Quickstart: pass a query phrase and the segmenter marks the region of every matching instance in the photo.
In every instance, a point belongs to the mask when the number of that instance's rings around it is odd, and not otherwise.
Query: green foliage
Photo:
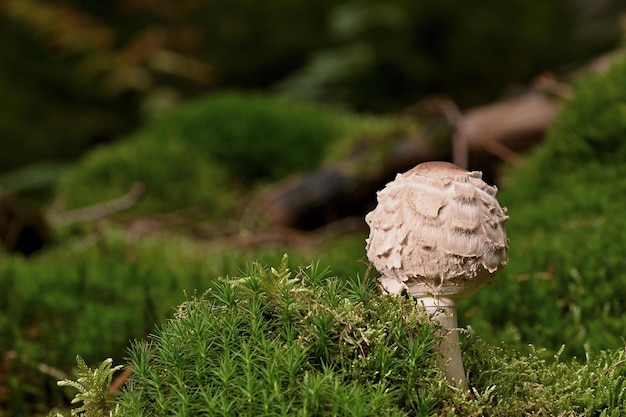
[[[435,329],[411,300],[376,295],[370,279],[359,279],[349,285],[315,268],[303,268],[293,277],[285,257],[278,268],[265,268],[255,263],[243,278],[223,279],[202,297],[192,299],[182,304],[173,318],[158,329],[150,342],[136,342],[131,351],[130,358],[133,374],[120,399],[120,415],[128,415],[176,413],[190,415],[356,415],[430,415],[447,391],[434,364],[437,356],[432,349],[437,340]]]
[[[626,202],[626,147],[624,140],[626,117],[626,61],[620,61],[606,74],[589,76],[576,85],[573,98],[566,106],[550,131],[546,142],[533,153],[522,167],[512,172],[500,196],[502,202],[508,207],[511,218],[507,224],[511,245],[509,265],[503,271],[497,283],[464,305],[461,319],[471,323],[480,335],[496,342],[503,340],[512,345],[523,346],[529,342],[555,351],[562,345],[566,345],[564,355],[583,357],[587,352],[624,346],[622,338],[625,333],[626,289],[620,284],[625,278],[626,262],[624,255],[626,221],[622,213]]]
[[[154,145],[169,139],[179,140],[190,146],[207,158],[214,161],[230,174],[244,182],[257,182],[261,180],[276,180],[291,173],[309,170],[318,165],[327,145],[335,140],[340,132],[338,114],[330,109],[274,98],[261,94],[218,93],[185,105],[172,114],[165,116],[142,132]]]
[[[565,362],[560,358],[563,347],[551,359],[546,359],[546,352],[530,346],[530,352],[525,355],[510,349],[500,348],[487,344],[480,340],[470,339],[466,345],[465,364],[471,378],[471,384],[479,402],[483,402],[480,407],[481,416],[519,416],[526,415],[549,416],[622,416],[626,411],[626,352],[623,348],[612,351],[603,351],[590,355],[584,364],[577,361]]]
[[[130,340],[143,338],[168,317],[176,306],[186,299],[184,293],[204,292],[217,276],[238,274],[252,258],[265,263],[275,263],[283,255],[285,248],[267,248],[247,251],[200,244],[183,237],[167,236],[153,236],[134,241],[115,229],[104,227],[100,234],[78,239],[68,237],[59,245],[28,259],[0,254],[0,351],[15,359],[3,361],[5,375],[11,376],[6,381],[0,378],[0,415],[7,417],[38,415],[64,403],[63,392],[55,388],[57,376],[42,372],[40,365],[68,372],[73,368],[76,355],[80,354],[88,364],[100,362],[103,357],[112,357],[116,363],[122,362]],[[335,265],[333,272],[345,277],[365,270],[365,266],[357,261],[363,256],[363,235],[356,238],[335,239],[322,249],[327,252],[326,261]],[[320,254],[312,250],[290,250],[293,263],[308,264]]]
[[[134,182],[139,181],[147,185],[147,196],[136,209],[141,212],[170,210],[200,204],[206,207],[208,215],[223,215],[232,212],[236,199],[256,184],[281,178],[291,173],[304,171],[317,167],[324,155],[327,145],[340,137],[343,127],[342,117],[330,110],[290,102],[259,95],[225,93],[211,95],[203,99],[187,104],[157,120],[146,128],[120,143],[98,149],[89,155],[61,186],[61,192],[71,207],[91,204],[126,193]]]
[[[123,367],[119,365],[111,368],[112,360],[109,358],[103,361],[98,368],[91,370],[80,356],[77,356],[78,376],[76,381],[65,379],[58,382],[58,386],[66,386],[76,389],[78,392],[72,402],[72,404],[82,402],[83,405],[72,410],[71,415],[76,415],[88,417],[109,417],[114,415],[115,410],[111,408],[111,402],[108,396],[108,391],[111,385],[113,375]]]

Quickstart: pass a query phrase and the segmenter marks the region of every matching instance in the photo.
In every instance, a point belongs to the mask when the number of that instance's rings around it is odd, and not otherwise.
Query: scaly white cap
[[[477,171],[470,172],[448,162],[425,162],[404,173],[399,175],[382,190],[377,193],[378,206],[364,218],[371,229],[366,247],[368,259],[383,276],[378,280],[386,293],[398,294],[406,288],[414,297],[426,294],[457,299],[466,297],[495,280],[495,275],[507,262],[508,241],[504,225],[508,217],[496,199],[497,187],[486,184],[482,179],[482,173]]]

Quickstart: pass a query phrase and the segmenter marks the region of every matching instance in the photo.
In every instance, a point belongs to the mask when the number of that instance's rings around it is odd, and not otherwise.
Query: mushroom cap
[[[508,241],[504,225],[508,217],[496,199],[497,187],[486,184],[482,179],[482,173],[477,171],[471,172],[451,163],[435,161],[423,163],[404,173],[399,175],[382,190],[377,193],[378,206],[364,218],[371,229],[366,242],[367,257],[382,275],[379,281],[386,293],[397,294],[406,289],[414,296],[426,295],[443,296],[451,298],[465,298],[481,288],[495,281],[495,275],[507,262]]]

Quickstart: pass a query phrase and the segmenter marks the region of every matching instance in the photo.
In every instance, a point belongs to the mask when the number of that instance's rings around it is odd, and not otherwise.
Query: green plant
[[[473,337],[466,338],[463,345],[464,358],[470,377],[471,397],[450,388],[436,365],[435,345],[440,339],[436,327],[411,299],[379,295],[371,279],[358,277],[346,282],[331,277],[316,264],[300,268],[295,276],[290,273],[285,256],[280,265],[274,269],[251,263],[245,276],[219,279],[203,296],[190,298],[179,306],[173,316],[146,340],[134,342],[130,351],[130,367],[133,373],[116,401],[115,416],[160,415],[166,414],[244,416],[248,415],[357,416],[379,415],[400,416],[520,416],[525,415],[618,416],[626,412],[626,350],[620,349],[589,354],[585,363],[560,359],[563,348],[549,360],[544,350],[531,347],[528,354],[492,345]],[[106,386],[105,379],[100,377],[98,387]]]
[[[626,350],[622,348],[589,354],[583,364],[577,360],[565,361],[561,358],[564,346],[551,357],[543,350],[530,345],[529,352],[524,354],[508,347],[497,347],[475,338],[466,339],[465,350],[466,354],[465,358],[472,385],[481,405],[480,410],[482,416],[518,416],[525,415],[548,416],[564,415],[573,416],[620,416],[626,412]]]
[[[624,349],[588,353],[586,362],[562,360],[560,351],[551,361],[549,351],[532,348],[521,354],[511,347],[496,347],[475,338],[465,338],[463,350],[464,359],[470,378],[473,400],[450,390],[437,366],[434,346],[439,340],[436,328],[413,301],[400,297],[380,296],[372,279],[360,275],[345,279],[334,278],[317,263],[293,269],[298,271],[294,277],[285,257],[277,268],[262,267],[258,262],[249,263],[242,275],[219,279],[206,279],[214,268],[204,264],[189,265],[189,261],[199,254],[187,247],[163,260],[175,271],[200,276],[210,289],[202,296],[193,296],[176,308],[174,316],[154,331],[148,340],[133,342],[129,356],[133,375],[116,401],[114,415],[161,414],[175,410],[190,415],[206,413],[213,415],[368,415],[374,412],[384,415],[497,416],[540,415],[595,415],[616,416],[626,411],[626,358]],[[88,398],[92,401],[106,391],[114,368],[105,360],[97,370],[87,372],[85,362],[79,362],[79,400]],[[93,349],[108,333],[99,321],[97,335],[80,329],[78,339],[85,339],[82,347],[62,347],[70,351]],[[155,259],[164,258],[159,245],[153,243],[133,254],[142,260],[152,250]],[[160,286],[158,276],[152,271],[154,286]],[[210,263],[226,261],[209,255]],[[102,308],[97,319],[106,317],[106,309]]]
[[[222,279],[202,297],[191,299],[180,306],[173,318],[159,328],[150,341],[138,342],[131,348],[130,359],[133,375],[120,398],[120,415],[179,413],[189,415],[304,415],[431,415],[446,392],[441,375],[434,364],[436,360],[433,345],[437,339],[435,327],[429,323],[425,314],[410,299],[377,296],[370,279],[362,278],[347,283],[326,276],[326,272],[312,267],[302,268],[292,277],[285,257],[278,268],[266,268],[254,263],[243,278]]]
[[[77,356],[76,360],[78,367],[78,375],[76,381],[65,379],[58,382],[58,386],[64,386],[76,389],[78,392],[72,402],[72,404],[82,402],[82,406],[72,410],[71,415],[76,415],[88,417],[110,417],[116,414],[116,409],[112,408],[111,401],[108,397],[113,375],[123,367],[119,365],[112,368],[112,358],[105,359],[97,368],[93,370],[89,368],[81,357]],[[49,417],[64,417],[59,413],[55,413],[51,412]]]
[[[53,388],[60,374],[69,373],[75,365],[74,358],[78,353],[90,364],[108,356],[118,363],[123,360],[130,340],[143,338],[168,317],[176,306],[185,300],[185,293],[203,292],[219,276],[240,274],[252,258],[269,265],[280,260],[286,248],[272,247],[243,250],[214,243],[209,245],[180,236],[166,235],[147,236],[135,241],[118,229],[104,224],[99,233],[83,238],[67,237],[58,245],[29,258],[0,254],[0,350],[3,360],[0,364],[0,415],[7,417],[38,415],[64,403],[64,392]],[[325,259],[335,266],[332,271],[342,277],[364,272],[366,267],[357,261],[363,256],[363,236],[336,238],[317,249],[290,249],[293,264],[307,264],[320,256],[320,251],[327,252]]]
[[[292,173],[306,171],[318,166],[328,145],[342,135],[343,125],[341,115],[331,110],[253,94],[221,93],[207,96],[203,99],[188,103],[158,119],[131,137],[114,144],[99,148],[86,157],[73,172],[61,184],[60,191],[71,208],[95,203],[125,194],[134,182],[143,182],[147,188],[147,194],[135,209],[135,212],[164,211],[196,205],[204,206],[208,216],[224,216],[232,213],[238,199],[261,183],[278,179]]]

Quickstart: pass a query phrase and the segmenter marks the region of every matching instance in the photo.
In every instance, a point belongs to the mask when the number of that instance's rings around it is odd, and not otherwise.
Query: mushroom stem
[[[452,298],[440,297],[429,295],[419,295],[417,298],[418,303],[424,306],[429,315],[441,325],[446,332],[443,339],[439,344],[438,349],[441,355],[439,362],[440,367],[446,370],[446,375],[447,379],[451,384],[456,386],[465,391],[469,390],[462,359],[459,336],[457,314],[457,304],[456,300]]]

